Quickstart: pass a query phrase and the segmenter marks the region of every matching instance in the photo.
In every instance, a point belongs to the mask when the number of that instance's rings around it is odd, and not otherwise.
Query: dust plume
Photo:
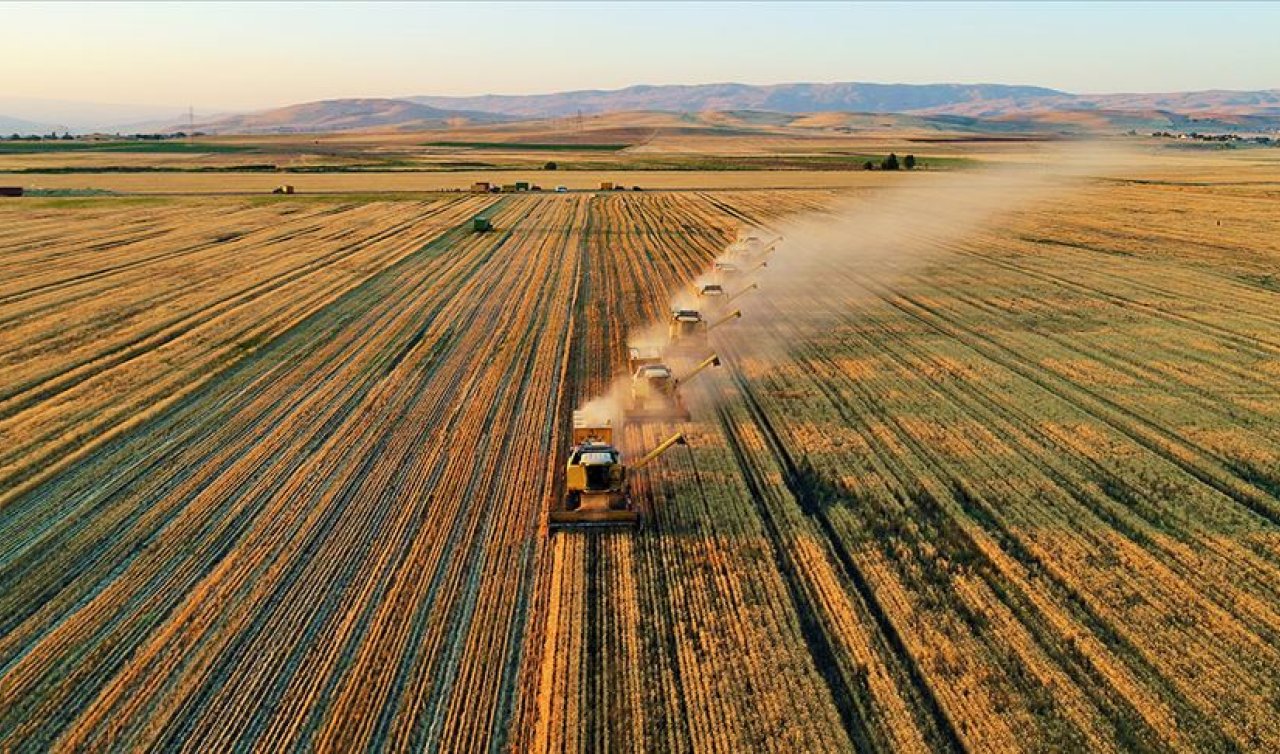
[[[874,296],[876,286],[887,286],[947,255],[952,247],[1000,224],[1011,213],[1055,201],[1068,201],[1072,190],[1092,178],[1123,166],[1129,156],[1115,147],[1094,142],[1046,149],[1032,162],[944,172],[905,172],[890,179],[898,184],[840,199],[823,211],[794,216],[763,227],[741,229],[739,240],[725,249],[713,267],[669,294],[670,309],[700,309],[710,321],[734,309],[742,309],[743,318],[711,332],[708,351],[757,368],[788,358],[795,344],[820,335],[860,296]],[[629,388],[625,374],[611,386],[609,393],[586,404],[598,412],[607,410],[618,427]],[[654,323],[629,336],[630,346],[665,346],[666,323]],[[722,284],[727,298],[754,285],[759,287],[726,305],[698,297],[697,290],[706,283]],[[697,390],[685,397],[693,403],[706,400],[709,391]],[[759,240],[754,245],[743,240],[752,235]]]
[[[838,201],[827,210],[784,219],[754,232],[763,238],[782,235],[766,266],[732,284],[733,289],[758,281],[760,289],[732,303],[745,314],[742,321],[713,334],[714,339],[739,355],[756,360],[782,358],[793,344],[820,333],[858,297],[874,295],[867,289],[890,285],[948,255],[951,248],[1004,222],[1012,212],[1069,200],[1073,189],[1126,163],[1128,155],[1112,145],[1081,143],[1044,151],[1034,162],[941,173],[905,174],[894,178],[900,185]]]

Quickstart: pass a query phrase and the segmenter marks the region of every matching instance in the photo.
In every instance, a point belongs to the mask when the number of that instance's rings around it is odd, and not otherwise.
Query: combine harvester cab
[[[759,283],[752,282],[739,288],[732,293],[728,292],[724,286],[714,285],[702,286],[702,288],[715,288],[714,292],[708,293],[700,291],[701,300],[705,302],[705,306],[709,313],[716,314],[726,311],[733,302],[744,294],[759,288]]]
[[[549,513],[549,526],[552,531],[580,529],[638,527],[642,521],[641,514],[627,493],[627,468],[623,463],[621,454],[613,445],[613,429],[610,423],[589,423],[580,412],[574,412],[573,443],[566,466],[565,495],[560,505]],[[672,446],[686,443],[683,434],[676,434],[666,440],[632,467],[632,471],[642,468],[653,461]]]
[[[690,414],[677,392],[677,382],[669,367],[660,363],[640,366],[632,375],[630,390],[630,401],[624,412],[624,418],[629,422],[670,421],[689,421]]]
[[[668,330],[668,350],[672,353],[684,355],[694,351],[702,351],[707,344],[708,323],[699,310],[693,309],[677,309],[672,312]]]
[[[702,299],[711,302],[722,299],[726,295],[723,286],[717,283],[708,283],[700,285],[696,289],[697,295]]]

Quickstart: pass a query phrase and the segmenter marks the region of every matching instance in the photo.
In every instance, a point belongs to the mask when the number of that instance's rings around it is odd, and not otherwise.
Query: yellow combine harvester
[[[738,254],[750,258],[757,258],[772,252],[784,238],[780,235],[766,242],[754,233],[740,234],[738,238],[730,248],[730,253]]]
[[[625,466],[620,452],[613,444],[613,427],[607,422],[588,422],[580,412],[575,412],[572,434],[573,446],[570,450],[565,479],[565,495],[560,507],[550,511],[549,522],[551,530],[638,526],[642,516],[627,493],[627,475],[644,467],[675,445],[686,443],[684,435],[677,433],[663,442],[634,464]]]
[[[630,401],[624,412],[624,419],[633,422],[660,421],[689,421],[691,416],[680,395],[679,388],[708,367],[721,365],[719,357],[713,353],[682,378],[677,379],[668,366],[658,361],[641,361],[633,358],[632,362],[635,367],[631,380]]]
[[[741,317],[741,310],[736,310],[709,324],[699,310],[692,309],[678,309],[673,311],[668,330],[668,349],[686,353],[691,350],[705,348],[709,331],[733,319]]]

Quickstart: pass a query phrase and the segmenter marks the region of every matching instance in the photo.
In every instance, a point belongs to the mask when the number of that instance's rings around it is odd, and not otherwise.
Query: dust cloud
[[[904,173],[893,178],[898,185],[873,189],[839,200],[824,210],[786,218],[767,227],[740,229],[739,240],[725,249],[716,262],[736,268],[734,272],[712,269],[670,293],[669,307],[699,309],[710,322],[735,309],[742,309],[743,318],[712,331],[707,353],[716,352],[729,361],[750,362],[756,368],[788,358],[794,345],[822,334],[857,297],[876,285],[889,285],[947,255],[950,247],[999,224],[1012,213],[1071,199],[1071,191],[1124,165],[1131,156],[1109,144],[1078,143],[1046,150],[1033,161],[968,170]],[[607,394],[590,400],[582,409],[619,427],[629,388],[626,374],[615,380]],[[654,323],[629,334],[629,346],[660,347],[666,344],[666,323]],[[720,283],[726,293],[717,305],[697,296],[700,285]],[[716,391],[697,390],[684,398],[695,408]],[[759,239],[755,253],[749,253],[743,240],[752,235]],[[730,304],[723,300],[742,291]]]

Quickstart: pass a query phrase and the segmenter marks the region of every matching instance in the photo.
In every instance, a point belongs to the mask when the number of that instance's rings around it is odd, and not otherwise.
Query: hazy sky
[[[543,92],[582,88],[616,88],[638,83],[779,82],[793,81],[978,82],[1037,84],[1078,92],[1161,91],[1212,88],[1280,88],[1280,4],[1170,3],[887,4],[677,3],[493,3],[296,3],[32,4],[0,3],[0,96],[186,106],[208,109],[263,107],[334,97]]]

